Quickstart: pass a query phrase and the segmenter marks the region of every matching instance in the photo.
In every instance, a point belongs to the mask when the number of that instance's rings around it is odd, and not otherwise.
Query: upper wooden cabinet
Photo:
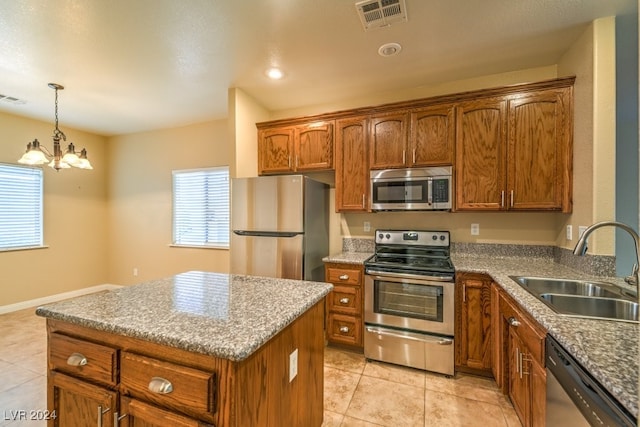
[[[329,170],[333,169],[334,146],[333,121],[327,121],[286,127],[263,128],[258,131],[258,154],[259,174],[272,174],[307,171]]]
[[[372,116],[370,125],[371,169],[378,169],[416,167],[436,165],[449,165],[453,163],[455,139],[455,127],[454,104],[431,106],[405,112]]]
[[[397,113],[370,117],[370,169],[402,168],[406,166],[407,158],[407,144],[409,117],[407,112]]]
[[[426,107],[412,112],[410,124],[411,129],[409,140],[410,149],[409,166],[453,165],[454,156],[455,134],[455,117],[454,113],[455,109],[454,105],[438,105],[440,106]]]
[[[357,117],[346,119],[336,120],[336,162],[335,167],[336,189],[336,212],[359,212],[368,211],[369,184],[368,149],[368,131],[367,127],[368,121],[366,117]]]
[[[457,106],[456,165],[456,210],[542,210],[571,212],[572,206],[572,87],[559,88],[519,93],[497,98],[490,98],[464,102]]]

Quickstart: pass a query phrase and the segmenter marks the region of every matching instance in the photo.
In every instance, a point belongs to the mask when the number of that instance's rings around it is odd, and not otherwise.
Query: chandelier
[[[26,151],[18,161],[18,163],[30,165],[43,165],[49,162],[49,166],[57,171],[61,169],[66,169],[73,167],[84,169],[93,169],[87,157],[87,151],[83,148],[79,154],[75,151],[74,143],[69,143],[66,151],[63,155],[60,143],[61,139],[66,142],[66,135],[58,128],[58,90],[63,90],[64,86],[54,83],[49,83],[48,86],[55,90],[55,128],[53,134],[53,154],[47,149],[36,139],[32,142],[28,143]]]

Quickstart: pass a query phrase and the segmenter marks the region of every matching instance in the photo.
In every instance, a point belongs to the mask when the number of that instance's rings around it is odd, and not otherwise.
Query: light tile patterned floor
[[[510,403],[499,391],[491,380],[467,375],[458,375],[450,379],[440,375],[376,362],[367,362],[361,354],[327,348],[325,352],[325,392],[324,403],[325,413],[323,427],[391,426],[395,427],[430,426],[480,426],[484,427],[521,426]],[[15,427],[45,427],[46,422],[28,419],[46,409],[46,340],[45,319],[35,316],[33,308],[21,311],[0,315],[0,426]],[[26,420],[15,419],[25,416]]]

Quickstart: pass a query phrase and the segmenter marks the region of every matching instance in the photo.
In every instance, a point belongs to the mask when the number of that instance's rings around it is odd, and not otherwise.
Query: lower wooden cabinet
[[[545,364],[545,343],[546,331],[511,298],[503,292],[499,292],[499,314],[500,318],[497,332],[500,334],[497,344],[503,353],[503,371],[506,377],[502,388],[507,392],[524,427],[545,425],[546,377]]]
[[[492,279],[486,275],[471,273],[458,273],[456,277],[456,303],[455,360],[456,370],[487,376],[492,376],[492,356],[491,323],[492,316],[491,293]]]
[[[166,426],[179,427],[203,427],[212,425],[208,424],[164,410],[137,400],[126,397],[122,397],[120,401],[120,406],[122,415],[119,421],[119,427],[162,427]]]
[[[363,285],[364,271],[362,265],[335,263],[325,263],[325,280],[333,284],[334,288],[326,298],[326,320],[325,324],[327,341],[331,344],[344,345],[361,350],[363,349],[363,331],[364,327],[363,312]]]

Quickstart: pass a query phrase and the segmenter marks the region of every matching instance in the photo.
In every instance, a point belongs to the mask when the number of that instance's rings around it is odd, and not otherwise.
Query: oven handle
[[[403,273],[395,273],[395,272],[391,274],[387,272],[369,269],[365,271],[367,275],[373,275],[373,278],[377,280],[390,280],[395,278],[399,278],[414,279],[426,281],[449,282],[454,282],[452,276],[441,276],[423,275],[419,275]]]
[[[448,338],[440,337],[419,337],[414,333],[404,334],[394,333],[390,331],[377,328],[367,327],[366,331],[370,333],[374,333],[378,335],[384,335],[396,338],[406,339],[416,341],[422,342],[435,343],[439,345],[453,345],[453,340]]]

